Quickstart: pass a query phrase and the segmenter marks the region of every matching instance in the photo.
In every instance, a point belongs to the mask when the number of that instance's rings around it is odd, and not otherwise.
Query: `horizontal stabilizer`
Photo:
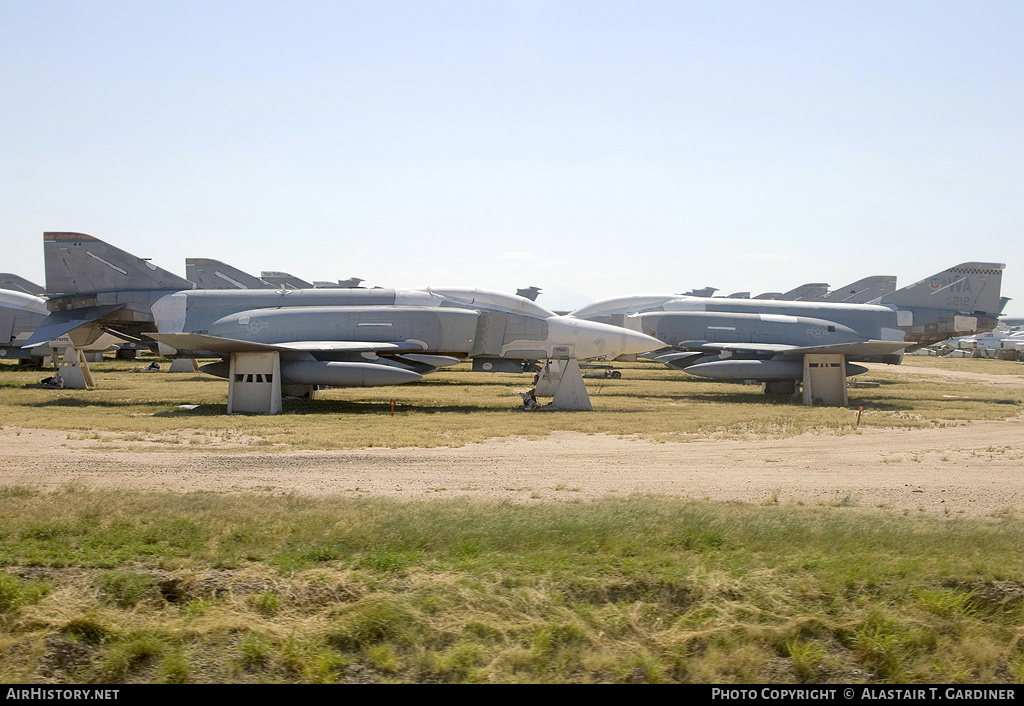
[[[22,346],[27,348],[43,344],[70,333],[75,329],[93,322],[122,308],[125,305],[115,304],[116,305],[97,306],[51,312],[37,328],[30,338]]]

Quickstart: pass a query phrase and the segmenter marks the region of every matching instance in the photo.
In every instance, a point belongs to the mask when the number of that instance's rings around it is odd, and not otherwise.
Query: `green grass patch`
[[[4,682],[378,682],[513,683],[858,682],[1011,683],[1024,674],[1024,556],[1024,522],[1011,516],[972,519],[899,515],[855,507],[752,506],[651,497],[531,505],[458,501],[403,502],[381,499],[224,496],[95,491],[69,487],[54,493],[18,493],[0,499],[8,548],[0,565],[0,645],[6,645],[0,676]],[[111,530],[139,536],[119,549],[112,569]],[[229,567],[222,564],[224,546],[246,546]]]

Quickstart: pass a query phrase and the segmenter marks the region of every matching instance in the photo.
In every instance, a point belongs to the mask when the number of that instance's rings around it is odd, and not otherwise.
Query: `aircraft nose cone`
[[[560,323],[573,331],[574,346],[573,357],[580,359],[600,358],[613,359],[622,355],[638,354],[660,349],[666,346],[660,341],[644,334],[612,325],[566,317],[560,317]]]
[[[665,344],[661,341],[645,334],[625,329],[620,329],[622,332],[622,349],[617,355],[629,355],[640,354],[664,348]]]

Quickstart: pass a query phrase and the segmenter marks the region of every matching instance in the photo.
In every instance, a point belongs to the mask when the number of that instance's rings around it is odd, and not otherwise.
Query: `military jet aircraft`
[[[42,322],[46,319],[48,312],[44,298],[19,291],[0,289],[0,359],[7,361],[12,360],[28,361],[34,359],[41,360],[49,351],[44,352],[42,347],[36,350],[25,348],[24,345]]]
[[[842,368],[844,376],[865,371],[862,366],[848,365],[848,361],[877,361],[896,364],[902,360],[902,351],[935,343],[953,336],[993,330],[1003,303],[999,295],[1004,264],[971,262],[958,265],[865,304],[680,297],[668,295],[641,295],[604,300],[578,309],[570,315],[590,321],[610,323],[646,333],[676,349],[654,359],[696,375],[720,379],[764,381],[769,392],[795,392],[796,383],[805,380],[809,355],[834,355],[825,364]]]
[[[3,284],[19,285],[19,290],[0,288],[0,360],[43,365],[53,352],[53,348],[64,348],[63,344],[71,342],[59,340],[46,341],[54,345],[34,345],[30,347],[26,345],[40,324],[47,319],[48,311],[45,297],[27,293],[25,289],[33,287],[32,283],[14,275],[0,275]],[[79,349],[101,356],[103,351],[116,347],[120,351],[129,346],[122,340],[105,333],[90,344]]]
[[[1002,323],[999,327],[985,335],[976,335],[951,339],[945,342],[946,346],[952,349],[974,351],[980,357],[994,357],[1002,355],[1007,351],[1014,351],[1014,359],[1024,352],[1024,331],[1011,329]]]
[[[554,314],[526,298],[478,289],[198,289],[190,282],[90,235],[52,231],[43,234],[49,314],[28,343],[39,342],[67,334],[80,346],[108,330],[130,339],[152,342],[160,353],[174,357],[220,357],[223,362],[204,368],[209,372],[229,378],[229,411],[278,412],[286,387],[399,385],[421,379],[421,370],[435,368],[428,356],[467,358],[507,371],[507,364],[529,360],[611,359],[660,347],[662,343],[638,332]]]

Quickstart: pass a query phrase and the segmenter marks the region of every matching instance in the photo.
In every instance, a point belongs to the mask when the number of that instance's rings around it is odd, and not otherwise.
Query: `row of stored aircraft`
[[[163,356],[222,359],[203,369],[229,379],[229,411],[277,412],[283,395],[308,393],[317,387],[393,385],[415,381],[438,367],[469,357],[480,370],[522,370],[524,361],[563,360],[573,364],[560,369],[559,384],[569,370],[565,395],[579,396],[578,360],[634,355],[662,347],[657,340],[628,329],[554,314],[524,297],[479,289],[446,288],[402,289],[307,288],[199,289],[194,283],[94,237],[80,233],[50,232],[43,234],[48,315],[23,346],[28,348],[68,335],[76,346],[87,345],[108,332],[130,341],[149,341]],[[567,400],[566,404],[587,407],[589,400]],[[554,391],[557,404],[562,385]]]
[[[694,297],[671,295],[638,295],[602,300],[572,312],[575,317],[590,321],[612,323],[658,338],[669,348],[654,359],[693,374],[719,379],[766,381],[776,392],[791,392],[795,382],[803,379],[807,355],[840,355],[849,375],[866,370],[856,362],[900,363],[904,351],[933,344],[954,337],[992,330],[998,323],[997,317],[1006,302],[1000,294],[1003,264],[973,262],[961,264],[861,305],[826,301],[792,301]]]
[[[715,379],[763,381],[771,392],[792,392],[802,380],[808,403],[820,397],[806,394],[813,376],[828,374],[832,383],[814,383],[823,391],[841,377],[845,401],[845,376],[864,371],[859,361],[899,363],[904,351],[946,339],[993,330],[1005,301],[999,295],[1004,264],[975,262],[958,265],[899,290],[891,277],[871,278],[800,301],[678,295],[634,295],[601,301],[560,316],[525,297],[478,289],[445,288],[409,289],[311,288],[251,277],[216,260],[188,260],[186,280],[90,235],[50,231],[44,234],[46,316],[23,346],[28,348],[67,336],[77,348],[91,344],[105,333],[148,346],[168,357],[221,358],[203,370],[229,379],[229,411],[277,412],[283,395],[329,386],[400,385],[458,360],[472,359],[474,371],[521,371],[525,361],[548,361],[544,374],[559,406],[589,409],[577,361],[645,355],[672,367]],[[886,292],[862,304],[865,293]]]

